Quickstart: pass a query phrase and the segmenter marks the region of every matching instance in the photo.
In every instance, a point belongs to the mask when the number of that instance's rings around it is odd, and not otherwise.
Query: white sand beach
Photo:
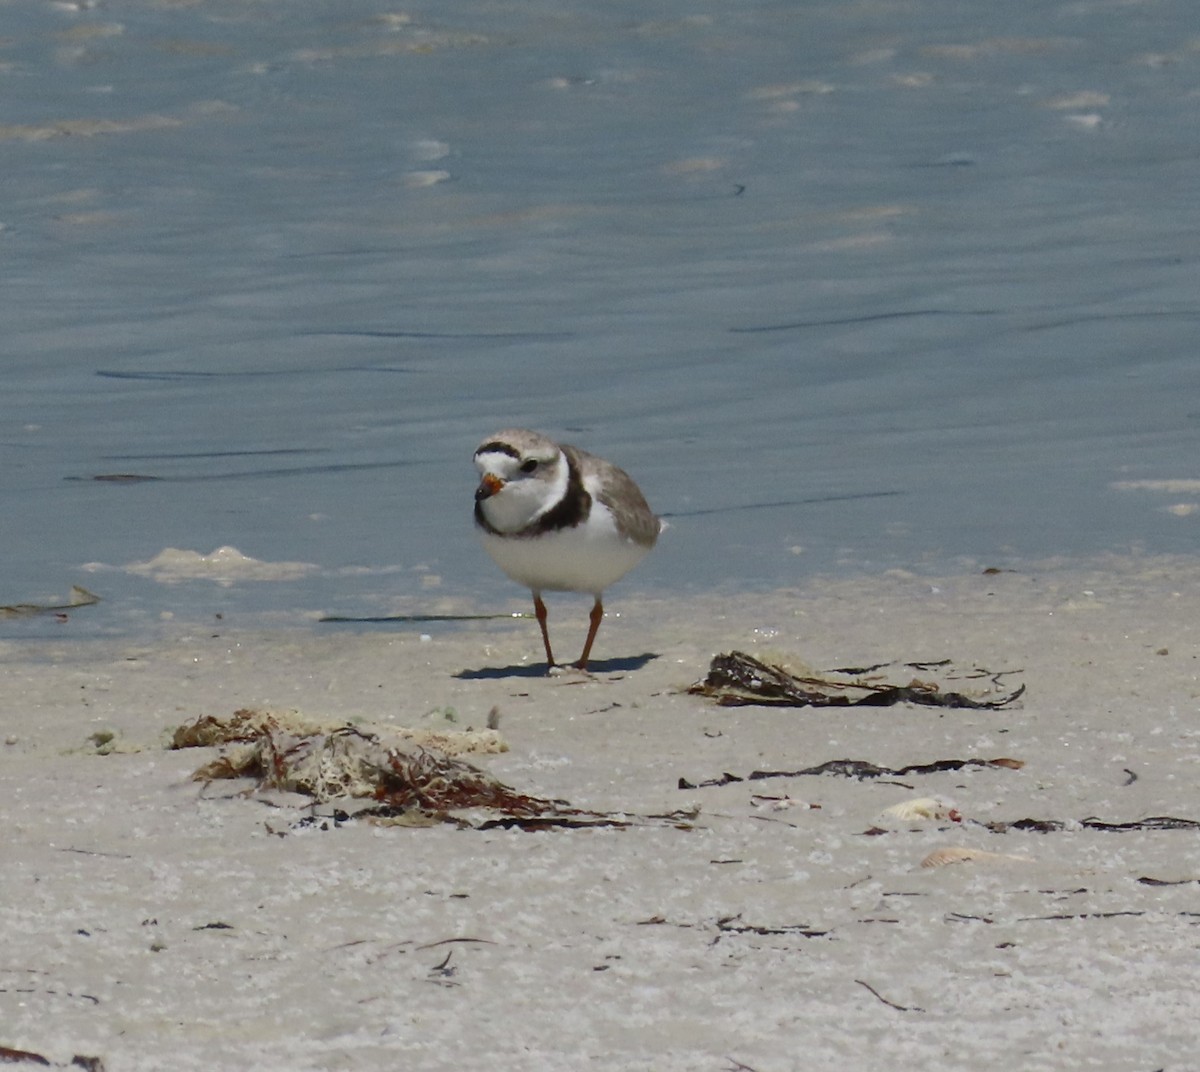
[[[10,639],[0,650],[0,789],[4,818],[0,1043],[58,1063],[94,1056],[110,1072],[163,1069],[353,1069],[846,1070],[894,1065],[930,1071],[1190,1068],[1200,1000],[1200,833],[1196,830],[1107,830],[1079,822],[1128,823],[1160,815],[1200,821],[1200,655],[1194,618],[1200,568],[1192,561],[1147,556],[939,579],[900,574],[816,582],[796,591],[683,601],[613,593],[593,676],[532,674],[541,647],[534,622],[484,623],[431,635],[325,628],[240,632],[220,621],[187,630],[173,622],[151,641]],[[382,826],[333,820],[336,807],[239,783],[189,780],[214,750],[165,750],[170,731],[185,721],[247,707],[296,709],[315,717],[433,728],[481,728],[491,715],[511,750],[473,761],[516,790],[629,817],[629,826],[541,830]],[[936,659],[1012,673],[1028,690],[1011,710],[724,708],[682,689],[703,676],[712,654],[735,648],[824,668]],[[1001,757],[1024,763],[863,780],[831,775],[699,783],[850,758],[894,768],[953,759]],[[931,796],[951,801],[961,819],[878,821],[890,805]],[[585,623],[583,599],[552,607],[564,645]],[[945,867],[920,866],[941,847],[994,852]],[[988,828],[1027,818],[1068,823],[1049,833]],[[638,819],[692,808],[690,822]]]

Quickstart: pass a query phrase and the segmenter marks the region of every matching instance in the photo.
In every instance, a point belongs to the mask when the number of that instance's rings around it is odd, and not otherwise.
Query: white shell
[[[952,801],[941,797],[921,797],[902,801],[883,810],[877,817],[879,821],[907,822],[921,820],[947,820],[958,822],[962,821],[962,815]]]
[[[954,846],[950,846],[933,850],[920,863],[921,868],[935,868],[955,864],[971,862],[1033,862],[1031,858],[1025,856],[995,853],[983,850]]]

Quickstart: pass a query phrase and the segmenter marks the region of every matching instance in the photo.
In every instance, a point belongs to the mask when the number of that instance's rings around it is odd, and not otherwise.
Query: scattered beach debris
[[[864,988],[885,1005],[895,1010],[902,1012],[906,1012],[910,1011],[923,1013],[925,1009],[915,1006],[905,1006],[892,1001],[885,997],[873,986],[861,979],[855,979],[854,982]]]
[[[1115,832],[1143,832],[1173,830],[1200,830],[1200,820],[1165,816],[1152,816],[1144,819],[1124,822],[1108,822],[1095,817],[1089,817],[1079,820],[1049,820],[1026,818],[1010,822],[996,821],[981,824],[994,833],[1006,833],[1010,831],[1027,831],[1045,833],[1082,829]]]
[[[876,821],[886,823],[908,823],[918,821],[937,821],[948,820],[952,822],[962,822],[962,815],[953,802],[941,797],[919,797],[902,801],[885,808],[877,817]]]
[[[436,983],[443,986],[454,987],[462,985],[452,980],[457,973],[457,968],[449,965],[454,951],[450,950],[442,961],[429,969],[426,981]]]
[[[961,672],[948,660],[932,662],[886,663],[818,672],[794,674],[780,665],[764,662],[744,652],[736,651],[713,656],[707,677],[689,688],[688,693],[712,698],[721,706],[755,705],[784,707],[889,706],[900,703],[942,707],[996,710],[1008,706],[1024,695],[1024,684],[1011,691],[1001,684],[1001,678],[1020,671],[993,672],[980,667]],[[942,681],[975,681],[988,683],[975,695],[944,687],[938,680],[911,677],[906,681],[890,681],[878,671],[889,670],[907,676],[910,670],[925,675],[935,670]]]
[[[724,934],[751,934],[765,936],[797,935],[807,938],[827,937],[830,933],[829,929],[814,928],[806,923],[762,924],[747,923],[739,913],[720,917],[714,920],[708,919],[695,922],[674,922],[661,915],[657,915],[634,922],[636,926],[668,926],[683,929],[715,929],[717,933],[711,944],[716,945]]]
[[[27,603],[0,606],[0,617],[9,618],[53,614],[65,617],[67,612],[86,606],[94,605],[101,601],[99,596],[80,586],[72,585],[68,602],[62,604],[50,605]]]
[[[125,741],[117,731],[110,729],[100,729],[88,735],[85,746],[77,751],[84,753],[105,756],[120,753],[128,754],[142,752],[142,746]]]
[[[75,1055],[67,1065],[52,1061],[39,1053],[4,1046],[0,1046],[0,1064],[27,1065],[41,1067],[78,1069],[87,1072],[104,1072],[104,1066],[100,1057]]]
[[[1157,887],[1181,885],[1200,884],[1200,878],[1166,879],[1161,879],[1149,876],[1141,876],[1136,880],[1140,884]]]
[[[822,804],[795,799],[787,794],[776,795],[760,794],[752,794],[750,798],[751,805],[757,808],[767,807],[772,811],[781,811],[793,809],[812,810],[821,810]]]
[[[933,850],[921,860],[919,867],[929,869],[970,862],[1033,862],[1031,857],[991,852],[983,850],[954,846],[948,846]]]
[[[862,760],[841,759],[833,760],[811,767],[794,770],[756,770],[742,776],[726,772],[717,777],[698,782],[679,777],[678,789],[692,789],[774,778],[832,775],[866,780],[885,777],[894,778],[958,770],[975,767],[992,767],[1020,770],[1025,761],[1004,757],[993,759],[947,759],[895,768],[884,767]]]
[[[468,753],[504,751],[506,747],[495,730],[432,731],[319,723],[293,713],[242,709],[226,720],[207,716],[178,728],[171,744],[176,748],[224,744],[222,755],[195,771],[192,779],[202,781],[248,777],[256,780],[259,787],[300,793],[321,804],[349,798],[371,802],[349,818],[365,818],[378,824],[416,826],[447,822],[474,829],[505,827],[535,829],[604,826],[624,827],[654,822],[688,828],[696,813],[681,811],[669,815],[639,816],[625,813],[609,814],[572,807],[569,802],[523,794],[457,756]]]
[[[1059,921],[1070,920],[1105,919],[1128,917],[1145,917],[1148,913],[1143,910],[1116,910],[1109,911],[1070,913],[1060,913],[1038,916],[1017,917],[1013,922]],[[1195,913],[1185,912],[1180,912],[1175,915],[1191,917]]]
[[[716,922],[716,928],[722,934],[754,934],[763,936],[797,934],[807,938],[824,937],[830,932],[826,929],[816,929],[805,923],[772,925],[752,924],[744,921],[740,913],[719,918]]]

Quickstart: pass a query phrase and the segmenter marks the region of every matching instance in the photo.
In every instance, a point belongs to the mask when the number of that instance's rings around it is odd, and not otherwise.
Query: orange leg
[[[586,670],[591,649],[604,614],[601,598],[597,596],[589,617],[590,626],[582,654],[575,666],[582,670]]]
[[[553,656],[547,626],[547,609],[539,592],[533,592],[533,598],[536,618],[540,628],[547,658],[548,666],[552,668],[556,665]]]

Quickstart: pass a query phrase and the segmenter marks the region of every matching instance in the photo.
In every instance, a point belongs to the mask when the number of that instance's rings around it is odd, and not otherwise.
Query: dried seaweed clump
[[[966,672],[957,670],[949,661],[900,664],[896,673],[908,677],[908,681],[889,681],[883,671],[898,664],[880,664],[868,667],[838,669],[810,674],[795,674],[778,665],[766,663],[740,651],[713,656],[707,677],[689,688],[689,693],[710,697],[723,706],[756,705],[786,707],[819,706],[888,706],[899,703],[977,709],[1000,709],[1014,702],[1026,691],[1024,685],[1010,691],[1001,687],[999,679],[1012,672],[995,673],[978,667]],[[944,688],[942,682],[963,680],[984,683],[974,696],[954,688]],[[913,670],[926,676],[922,678],[911,676]],[[942,681],[928,676],[935,670]]]
[[[244,777],[255,778],[259,787],[301,793],[322,804],[353,799],[371,803],[360,815],[401,822],[446,821],[482,828],[500,825],[523,826],[629,825],[628,819],[572,808],[568,803],[520,793],[433,742],[443,740],[448,747],[468,752],[472,731],[427,733],[409,730],[368,732],[361,728],[340,723],[332,728],[282,713],[241,710],[229,719],[203,718],[176,730],[173,743],[176,748],[225,744],[222,754],[192,774],[197,781]],[[485,743],[499,740],[491,730],[475,733]],[[475,750],[503,751],[499,745]]]
[[[313,718],[291,710],[282,711],[243,708],[228,717],[203,716],[176,729],[170,746],[175,749],[218,746],[236,742],[252,743],[266,733],[284,730],[300,736],[335,733],[356,730],[355,726],[344,721]],[[496,730],[433,730],[391,726],[356,727],[368,737],[406,747],[422,746],[436,749],[450,755],[475,754],[495,754],[508,751],[508,745]]]

